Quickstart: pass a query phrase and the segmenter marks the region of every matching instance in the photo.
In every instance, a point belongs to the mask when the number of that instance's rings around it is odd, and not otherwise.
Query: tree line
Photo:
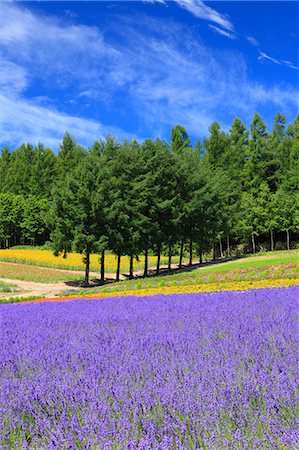
[[[0,159],[0,246],[5,247],[21,244],[41,245],[50,240],[55,254],[77,251],[84,254],[86,269],[85,281],[89,282],[89,263],[92,252],[100,255],[101,279],[105,277],[105,251],[112,251],[117,257],[117,280],[120,275],[121,255],[130,255],[130,276],[133,277],[133,258],[145,255],[144,276],[148,275],[148,254],[157,254],[157,273],[159,273],[161,252],[167,252],[169,268],[173,252],[180,252],[180,266],[187,245],[191,265],[196,251],[201,263],[203,253],[211,250],[223,257],[224,251],[229,256],[233,247],[241,244],[245,250],[255,252],[259,241],[269,240],[269,250],[274,250],[277,237],[285,242],[285,248],[290,248],[292,238],[296,240],[299,230],[298,195],[299,153],[299,114],[291,125],[286,126],[286,118],[279,112],[275,117],[272,130],[268,131],[262,117],[256,112],[248,130],[239,118],[234,119],[229,131],[223,132],[218,122],[211,123],[209,136],[192,147],[187,131],[180,124],[172,128],[170,143],[160,139],[146,139],[142,144],[134,140],[120,142],[110,135],[86,149],[76,143],[70,134],[66,133],[57,155],[50,149],[41,144],[36,145],[24,144],[13,150],[3,147]]]

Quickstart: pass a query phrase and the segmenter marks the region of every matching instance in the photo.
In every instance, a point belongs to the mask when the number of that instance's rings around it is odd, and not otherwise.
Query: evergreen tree
[[[50,208],[50,203],[48,199],[44,198],[40,198],[31,195],[25,199],[23,205],[23,209],[22,220],[20,224],[21,230],[22,235],[25,240],[25,243],[29,241],[30,245],[39,245],[46,241],[49,238],[47,218]]]
[[[214,169],[223,167],[225,163],[227,153],[229,144],[229,137],[221,130],[220,125],[217,121],[214,121],[209,129],[210,133],[210,137],[204,140],[204,146],[205,152],[204,156],[205,160],[210,168]]]
[[[75,140],[72,138],[68,132],[66,132],[59,150],[57,160],[57,175],[59,180],[65,180],[69,173],[71,173],[76,167],[85,155],[86,153],[83,148],[76,144]]]
[[[266,126],[260,115],[256,113],[251,124],[251,134],[248,145],[248,152],[246,155],[246,159],[244,171],[244,184],[246,189],[251,189],[258,190],[263,180],[265,180],[265,167],[266,155],[268,155],[269,137],[268,133],[266,131]]]
[[[171,151],[178,153],[182,153],[186,148],[190,147],[190,139],[186,130],[182,125],[177,125],[172,128],[171,135]]]
[[[101,239],[103,232],[101,225],[103,222],[103,212],[101,206],[101,193],[99,190],[98,177],[100,168],[98,159],[95,155],[90,153],[80,161],[77,167],[68,175],[63,189],[57,189],[54,194],[53,217],[54,229],[52,235],[55,254],[61,253],[65,254],[72,249],[84,255],[85,271],[85,283],[89,284],[90,258],[91,253],[98,252],[101,245]]]

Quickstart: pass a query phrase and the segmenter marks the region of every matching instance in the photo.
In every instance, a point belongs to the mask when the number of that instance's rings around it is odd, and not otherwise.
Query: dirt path
[[[34,296],[37,297],[39,296],[47,298],[53,298],[64,291],[69,290],[80,292],[84,287],[70,281],[63,282],[63,281],[50,283],[19,280],[10,278],[2,278],[0,275],[0,280],[8,284],[17,286],[17,290],[6,293],[0,293],[0,298],[7,298],[15,296],[22,297]],[[197,263],[190,267],[186,266],[179,270],[177,264],[172,264],[172,273],[183,271],[192,270],[198,266]],[[115,273],[105,273],[106,280],[110,280],[112,283],[115,278]],[[99,279],[99,274],[91,271],[90,276],[91,282]],[[165,275],[170,274],[167,270],[167,265],[161,265],[161,276],[164,272]],[[143,275],[143,271],[135,271],[133,276],[138,277]],[[153,268],[149,268],[149,275],[152,276],[156,273]],[[78,271],[70,271],[70,272],[82,275],[82,280],[84,276],[84,272]],[[127,274],[121,274],[120,280],[124,280],[128,279]],[[46,271],[57,270],[61,269],[54,269],[42,267]],[[17,265],[20,263],[14,263],[12,262],[8,264]],[[66,273],[65,269],[60,271]],[[92,282],[90,288],[93,284]]]
[[[7,298],[16,296],[18,297],[39,296],[47,298],[52,298],[64,291],[70,289],[73,291],[80,291],[84,288],[82,286],[78,286],[69,281],[65,282],[45,283],[7,278],[2,278],[1,276],[0,280],[7,284],[16,286],[18,290],[5,293],[0,293],[0,298]],[[115,273],[105,273],[106,279],[110,279],[112,281],[115,277]],[[91,272],[90,275],[92,280],[93,278],[98,279],[99,274]],[[134,274],[135,276],[142,275],[143,271],[136,271]],[[123,280],[127,279],[127,276],[121,274],[120,279]],[[85,272],[81,272],[71,271],[77,273],[83,276]],[[52,269],[43,268],[46,270],[50,270]],[[17,263],[9,263],[12,264],[19,264]],[[163,270],[163,267],[160,268]]]
[[[34,296],[38,296],[50,298],[56,295],[60,292],[66,290],[70,286],[63,282],[51,283],[53,284],[39,283],[30,281],[16,280],[1,278],[1,282],[2,281],[8,284],[17,286],[22,292],[13,291],[5,294],[7,298],[14,296],[23,297]],[[82,288],[78,286],[72,286],[72,290],[79,290]]]

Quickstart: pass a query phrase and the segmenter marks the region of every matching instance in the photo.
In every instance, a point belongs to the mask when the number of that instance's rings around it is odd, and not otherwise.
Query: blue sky
[[[234,117],[239,116],[248,126],[255,111],[260,112],[270,129],[276,112],[283,112],[291,123],[299,111],[298,2],[223,1],[205,2],[198,0],[178,0],[169,2],[160,1],[38,2],[16,2],[0,1],[0,147],[7,144],[13,147],[23,142],[36,144],[40,141],[57,150],[65,131],[69,131],[82,145],[91,146],[94,141],[110,133],[120,139],[159,137],[169,139],[171,127],[179,123],[186,127],[193,141],[208,135],[209,125],[215,120],[219,121],[224,130],[228,130]]]

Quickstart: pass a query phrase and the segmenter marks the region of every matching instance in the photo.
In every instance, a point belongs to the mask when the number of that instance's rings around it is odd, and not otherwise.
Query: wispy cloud
[[[0,120],[1,140],[4,142],[11,142],[13,132],[13,141],[17,145],[24,141],[34,143],[43,142],[50,146],[57,148],[65,131],[69,130],[76,138],[81,143],[93,142],[96,138],[100,138],[105,135],[104,128],[100,125],[93,121],[67,115],[51,109],[37,105],[33,100],[33,102],[20,98],[10,98],[6,96],[0,95],[0,101],[1,105],[0,114]]]
[[[14,141],[17,145],[23,141],[36,143],[40,140],[56,148],[67,129],[83,144],[91,145],[93,141],[110,132],[119,138],[131,138],[135,135],[117,125],[119,116],[129,114],[136,130],[137,137],[145,137],[145,130],[152,130],[152,136],[168,137],[170,127],[177,123],[185,125],[189,132],[199,136],[205,135],[212,120],[218,120],[226,129],[236,114],[249,122],[254,110],[260,110],[270,104],[280,108],[284,113],[293,112],[298,107],[298,94],[294,88],[283,85],[265,86],[249,78],[246,61],[240,52],[218,52],[211,49],[194,37],[191,30],[174,23],[172,27],[157,19],[139,19],[137,28],[135,19],[119,17],[116,29],[112,31],[118,34],[113,44],[105,39],[99,28],[72,24],[53,17],[45,17],[13,4],[0,4],[0,49],[2,56],[0,63],[0,135],[1,143]],[[33,97],[31,87],[37,79],[40,92]],[[110,110],[105,120],[99,112],[97,121],[93,111]],[[90,113],[81,110],[86,98],[91,105]],[[55,95],[51,97],[51,89],[55,90]],[[177,38],[184,35],[184,41]]]
[[[213,25],[209,25],[209,28],[213,30],[214,32],[226,37],[232,40],[236,39],[236,35],[235,34],[224,30],[218,27]]]
[[[68,115],[47,106],[42,106],[35,100],[30,101],[21,97],[11,97],[0,94],[0,128],[1,142],[18,145],[24,142],[36,143],[41,142],[57,150],[65,132],[68,131],[75,136],[76,140],[83,145],[91,145],[97,139],[102,139],[109,133],[121,139],[127,138],[128,139],[139,138],[138,136],[127,132],[115,126],[110,126],[101,124],[94,120]]]
[[[118,51],[103,41],[102,34],[98,28],[79,25],[66,24],[54,17],[47,17],[35,15],[27,9],[10,3],[0,3],[0,49],[2,56],[0,60],[0,134],[1,142],[18,144],[23,141],[30,141],[36,143],[39,139],[56,148],[66,130],[71,131],[84,146],[90,144],[96,139],[104,136],[107,132],[116,133],[120,137],[133,137],[133,135],[110,124],[103,125],[91,119],[82,118],[59,111],[59,105],[54,104],[44,95],[28,98],[26,94],[34,80],[38,79],[41,86],[50,86],[61,92],[61,98],[66,97],[66,91],[69,87],[75,98],[86,97],[97,100],[107,96],[108,86],[104,81],[105,89],[101,89],[104,79],[112,74],[120,85],[127,75],[113,72],[114,60],[118,55]],[[73,101],[67,96],[66,102]],[[101,63],[105,59],[105,68]],[[78,90],[74,92],[74,84]]]
[[[219,120],[224,126],[237,114],[249,121],[253,112],[271,104],[287,112],[292,110],[297,106],[298,95],[294,89],[281,86],[266,87],[249,79],[246,62],[241,53],[221,52],[212,51],[203,44],[195,41],[191,34],[185,33],[184,38],[185,48],[177,46],[173,37],[169,35],[169,40],[147,39],[143,38],[134,31],[126,32],[129,37],[128,48],[138,42],[136,50],[138,58],[134,60],[134,81],[130,86],[130,91],[146,121],[151,120],[154,128],[162,124],[173,124],[180,121],[192,134],[205,135],[212,120]],[[180,30],[175,30],[175,35]]]
[[[295,65],[291,62],[286,60],[281,60],[281,64],[282,63],[291,68],[297,70],[299,70],[299,67]]]
[[[259,51],[258,58],[256,58],[260,61],[267,61],[277,65],[283,65],[296,70],[299,70],[299,67],[297,66],[293,63],[287,60],[275,58],[262,51],[258,50]],[[260,46],[258,41],[254,37],[250,36],[245,37],[249,43],[253,46],[258,48]]]
[[[263,52],[260,52],[259,57],[258,55],[258,60],[263,61],[269,61],[272,63],[279,65],[283,65],[291,68],[297,70],[299,70],[299,67],[295,65],[289,61],[278,59],[274,58]]]
[[[273,86],[272,88],[268,88],[260,84],[256,83],[252,83],[248,88],[248,93],[254,102],[260,105],[268,103],[271,103],[281,108],[285,108],[289,105],[294,105],[298,110],[299,104],[299,93],[296,89],[288,88],[283,89],[278,86]]]
[[[281,64],[280,61],[272,57],[271,57],[265,53],[264,52],[260,52],[260,55],[258,57],[259,60],[266,60],[270,61],[275,64]]]
[[[254,46],[257,47],[259,46],[259,44],[256,38],[252,36],[247,36],[246,38],[249,43]]]
[[[201,0],[172,0],[176,3],[182,8],[188,11],[196,17],[200,19],[215,23],[225,29],[230,31],[234,31],[234,26],[229,17],[226,15],[220,13],[214,9],[207,5]],[[158,2],[159,3],[167,4],[167,1],[161,0],[145,0],[150,3],[154,3]]]
[[[25,69],[18,65],[14,63],[3,58],[0,58],[0,92],[5,93],[16,94],[23,91],[27,86],[28,81],[27,80],[27,74]]]

